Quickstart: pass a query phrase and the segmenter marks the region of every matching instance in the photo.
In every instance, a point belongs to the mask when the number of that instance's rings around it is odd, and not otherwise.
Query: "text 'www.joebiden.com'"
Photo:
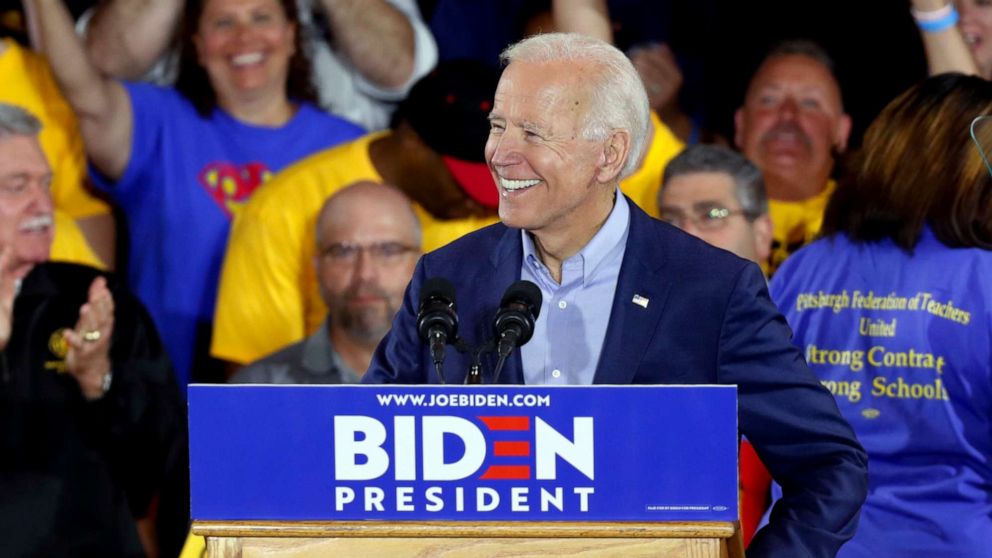
[[[432,394],[416,393],[418,394],[376,394],[380,406],[448,407],[520,407],[527,408],[551,406],[551,395],[522,394]]]

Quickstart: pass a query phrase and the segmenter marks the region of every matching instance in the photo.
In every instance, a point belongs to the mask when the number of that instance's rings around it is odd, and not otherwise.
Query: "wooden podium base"
[[[744,558],[738,525],[729,522],[605,523],[501,522],[462,523],[458,522],[385,522],[372,521],[344,522],[236,522],[196,521],[192,527],[193,534],[206,536],[208,556],[212,558],[250,558],[261,557],[294,558],[322,556],[372,558],[381,556],[406,557],[482,558],[491,556],[534,557],[548,556],[690,558]]]

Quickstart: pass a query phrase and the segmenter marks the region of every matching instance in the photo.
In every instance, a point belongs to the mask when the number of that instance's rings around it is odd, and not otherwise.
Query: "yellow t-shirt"
[[[11,39],[2,39],[4,49],[0,57],[0,102],[17,105],[29,111],[44,124],[39,136],[39,141],[54,174],[51,190],[55,207],[62,215],[56,214],[55,237],[52,250],[52,259],[86,263],[101,268],[105,267],[91,250],[74,219],[110,214],[110,208],[106,203],[90,194],[85,187],[85,152],[74,113],[62,96],[44,58],[22,47]]]
[[[239,363],[248,363],[273,351],[302,339],[317,329],[326,317],[326,308],[319,294],[313,263],[315,249],[314,228],[317,215],[327,197],[343,187],[362,180],[383,181],[368,156],[369,143],[389,132],[368,134],[352,142],[317,153],[283,170],[258,190],[234,218],[220,281],[211,352],[216,357]],[[434,250],[467,233],[497,221],[495,217],[444,221],[436,219],[420,207],[414,205],[423,229],[423,250]]]
[[[773,227],[772,249],[766,271],[770,277],[786,259],[790,255],[816,238],[822,225],[824,210],[836,186],[832,179],[819,194],[805,200],[793,202],[769,199],[769,213]]]
[[[71,216],[57,208],[53,211],[53,220],[55,233],[50,253],[50,260],[88,265],[100,269],[105,269],[105,266],[98,256],[94,253],[83,236],[81,231]]]
[[[683,150],[685,146],[657,116],[654,112],[651,112],[651,121],[653,128],[653,139],[646,152],[643,162],[638,170],[621,182],[620,187],[622,192],[632,199],[640,208],[653,217],[658,218],[657,196],[660,189],[664,170],[670,160]]]

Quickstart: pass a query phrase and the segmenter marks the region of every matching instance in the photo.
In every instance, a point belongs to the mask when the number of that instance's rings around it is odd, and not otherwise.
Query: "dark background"
[[[733,111],[739,106],[749,78],[766,50],[779,41],[795,38],[809,38],[823,45],[835,60],[846,108],[855,122],[850,144],[857,145],[865,128],[887,102],[926,75],[925,60],[918,31],[910,15],[908,0],[841,0],[814,2],[799,0],[607,0],[618,46],[624,50],[640,42],[669,42],[682,64],[685,82],[681,98],[683,108],[704,126],[730,140],[733,136]],[[519,37],[523,18],[550,5],[547,0],[419,0],[422,12],[437,36],[442,58],[472,56],[495,62],[500,48]],[[0,0],[0,34],[5,34],[2,23],[21,9],[21,0]],[[70,9],[77,15],[94,0],[67,0]]]
[[[616,44],[623,50],[642,42],[669,42],[678,57],[686,80],[680,100],[684,110],[707,128],[732,140],[734,110],[739,106],[749,78],[768,47],[787,39],[809,38],[823,45],[835,60],[847,110],[855,120],[851,143],[856,145],[864,129],[885,104],[909,86],[926,76],[925,60],[919,34],[909,12],[909,0],[835,0],[830,2],[725,0],[608,0]],[[533,12],[549,8],[548,0],[420,0],[421,11],[437,37],[442,59],[470,56],[497,64],[498,52],[507,44],[519,38],[525,19]]]
[[[919,33],[909,11],[908,0],[836,0],[831,2],[777,1],[759,2],[720,0],[698,3],[681,0],[673,13],[711,3],[712,14],[694,18],[701,26],[675,26],[672,43],[678,48],[684,43],[687,52],[702,56],[704,70],[703,91],[708,125],[732,139],[733,111],[740,105],[749,78],[766,50],[775,43],[786,39],[800,37],[812,39],[824,46],[834,59],[847,111],[853,117],[852,145],[858,144],[865,128],[884,106],[901,92],[927,76],[925,57]]]

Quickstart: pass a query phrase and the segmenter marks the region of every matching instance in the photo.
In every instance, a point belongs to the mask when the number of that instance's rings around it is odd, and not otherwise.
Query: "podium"
[[[732,386],[586,386],[580,387],[460,386],[193,386],[189,390],[192,533],[205,536],[209,557],[302,556],[414,557],[567,556],[744,557],[737,522],[737,452],[736,389]]]
[[[262,557],[299,558],[315,556],[406,557],[443,556],[447,558],[479,558],[487,556],[576,556],[680,558],[744,558],[739,533],[732,522],[589,523],[547,523],[491,522],[467,525],[454,522],[387,523],[380,522],[194,522],[193,533],[206,536],[208,557]]]

